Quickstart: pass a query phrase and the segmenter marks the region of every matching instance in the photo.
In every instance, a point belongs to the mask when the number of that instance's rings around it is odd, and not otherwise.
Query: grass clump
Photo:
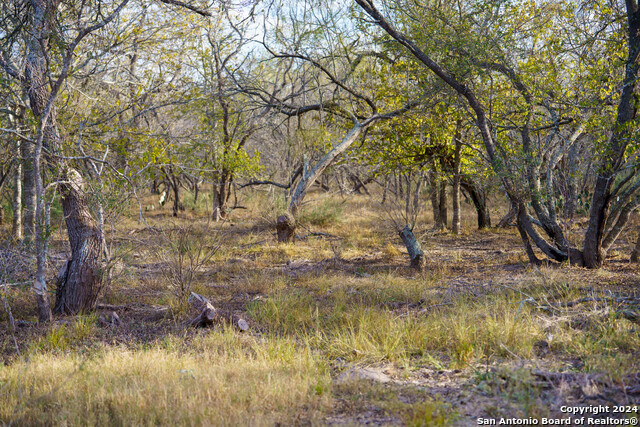
[[[96,331],[96,326],[98,318],[97,314],[94,313],[86,315],[79,315],[71,322],[51,325],[45,334],[32,342],[29,349],[29,353],[34,355],[40,352],[63,352],[68,350],[75,346],[81,345],[85,343],[90,343]]]
[[[342,216],[344,206],[343,202],[333,199],[328,199],[315,205],[314,207],[306,209],[302,212],[298,220],[302,224],[306,225],[324,227],[336,224]]]
[[[380,294],[380,288],[372,290],[369,295],[357,291],[349,292],[337,288],[319,298],[301,290],[278,293],[267,301],[253,302],[249,308],[251,316],[274,333],[304,336],[313,346],[317,346],[330,357],[362,362],[378,362],[382,361],[405,362],[435,354],[439,355],[455,367],[462,367],[488,356],[513,357],[531,357],[533,344],[543,336],[543,325],[535,319],[533,311],[529,307],[514,305],[509,296],[499,295],[480,301],[462,298],[449,306],[435,307],[424,312],[395,312],[388,309],[389,298],[397,297],[400,303],[411,302],[410,293]]]

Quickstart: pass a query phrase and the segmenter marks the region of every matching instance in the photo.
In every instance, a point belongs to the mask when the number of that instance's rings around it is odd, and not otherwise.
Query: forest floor
[[[147,225],[139,222],[135,205],[108,230],[112,256],[111,280],[102,293],[97,313],[68,318],[57,317],[52,325],[37,325],[34,299],[28,285],[35,263],[26,251],[6,243],[1,247],[1,282],[19,284],[0,288],[0,423],[30,425],[474,425],[504,418],[582,418],[561,411],[563,406],[591,408],[600,404],[610,411],[586,415],[597,420],[609,417],[637,422],[638,412],[613,413],[619,406],[640,404],[640,266],[628,262],[633,236],[621,236],[603,269],[592,271],[566,265],[530,266],[514,228],[475,230],[473,208],[465,204],[462,235],[432,232],[429,214],[415,229],[429,260],[423,273],[408,268],[407,254],[379,202],[367,196],[322,197],[303,211],[296,244],[276,244],[274,224],[282,203],[258,191],[223,224],[206,221],[206,205],[187,199],[187,209],[174,219],[169,208],[151,210],[154,198],[145,199]],[[224,315],[245,318],[250,329],[242,333],[227,323],[197,330],[188,321],[199,313],[185,299],[193,291],[208,298]],[[68,256],[61,218],[54,217],[49,266],[50,288],[54,288],[55,274]],[[571,238],[580,241],[583,223],[566,224]],[[9,326],[9,308],[17,324],[15,334]],[[496,223],[501,212],[491,212]]]

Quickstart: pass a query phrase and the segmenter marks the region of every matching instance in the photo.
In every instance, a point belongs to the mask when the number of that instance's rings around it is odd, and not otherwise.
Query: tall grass
[[[183,352],[166,345],[157,345],[147,349],[135,351],[114,347],[106,348],[87,356],[40,353],[27,360],[0,368],[0,422],[28,425],[256,425],[290,424],[294,416],[302,414],[312,420],[317,410],[326,403],[322,391],[329,382],[327,374],[310,349],[298,347],[292,340],[273,340],[265,342],[230,331],[222,331],[203,336],[191,351]]]

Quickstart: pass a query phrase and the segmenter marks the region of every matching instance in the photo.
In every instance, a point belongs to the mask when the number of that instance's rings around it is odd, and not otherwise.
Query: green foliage
[[[328,199],[313,205],[312,207],[303,210],[299,217],[298,221],[302,224],[316,226],[326,226],[335,224],[339,222],[343,212],[344,206],[344,202]]]
[[[31,344],[29,351],[32,355],[44,352],[61,352],[68,351],[71,347],[80,345],[93,338],[95,334],[98,317],[96,313],[85,315],[79,315],[72,322],[51,325],[46,334]]]

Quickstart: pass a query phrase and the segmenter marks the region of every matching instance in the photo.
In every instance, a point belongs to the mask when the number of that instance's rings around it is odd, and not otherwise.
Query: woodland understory
[[[563,406],[630,406],[625,422],[637,422],[636,404],[640,403],[640,278],[640,154],[640,9],[637,0],[297,0],[10,0],[0,4],[0,421],[9,425],[289,425],[293,424],[478,425],[479,419],[520,418],[535,420],[567,418]]]
[[[136,221],[135,208],[111,234],[112,249],[119,257],[93,314],[56,317],[52,323],[39,326],[29,285],[7,287],[2,296],[5,308],[0,318],[0,340],[4,365],[0,370],[0,419],[7,424],[200,424],[475,425],[478,417],[563,417],[560,406],[640,404],[639,373],[639,265],[628,262],[634,239],[619,239],[604,267],[595,271],[563,264],[532,266],[522,251],[516,227],[476,230],[473,204],[463,202],[462,235],[434,231],[431,213],[423,215],[418,235],[427,259],[422,272],[410,267],[405,247],[389,225],[385,209],[374,197],[364,195],[344,197],[313,191],[319,201],[302,211],[301,230],[295,244],[276,242],[273,219],[280,196],[257,191],[242,202],[248,206],[226,223],[214,224],[204,218],[206,204],[191,205],[193,195],[187,196],[185,210],[176,220],[167,208],[146,213],[149,228]],[[176,267],[180,264],[180,248],[168,244],[179,235],[188,252],[197,259],[203,246],[216,247],[215,253],[200,266],[188,289],[180,290]],[[182,305],[177,296],[184,290],[204,296],[226,316],[207,329],[190,326],[201,311],[190,304]],[[35,260],[5,246],[2,251],[4,280],[29,283]],[[70,252],[61,229],[52,236],[47,276],[55,276]],[[243,332],[227,319],[245,318],[250,328]],[[585,220],[575,221],[572,232],[579,236]],[[10,309],[16,329],[12,330],[6,309]],[[508,212],[491,209],[496,218]],[[150,205],[158,198],[145,198]]]

